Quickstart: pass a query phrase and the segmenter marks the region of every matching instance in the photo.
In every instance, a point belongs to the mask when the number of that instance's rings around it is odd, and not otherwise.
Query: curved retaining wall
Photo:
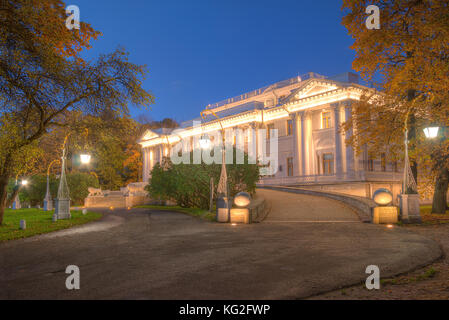
[[[266,201],[263,197],[258,197],[254,199],[253,199],[248,207],[250,216],[250,223],[261,222],[266,216],[269,210],[269,207]]]
[[[373,213],[373,209],[377,206],[373,200],[366,198],[354,196],[331,192],[325,192],[313,190],[303,189],[295,187],[275,186],[259,186],[258,188],[268,189],[293,193],[325,197],[336,200],[340,201],[348,205],[354,209],[358,215],[359,219],[363,222],[368,223],[372,222]]]

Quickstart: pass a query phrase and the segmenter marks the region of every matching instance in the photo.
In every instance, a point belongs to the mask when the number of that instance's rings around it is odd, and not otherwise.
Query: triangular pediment
[[[140,141],[144,141],[154,139],[159,137],[159,134],[149,129],[147,129],[141,138]]]
[[[284,99],[284,103],[301,99],[314,96],[320,94],[338,89],[338,88],[343,86],[342,84],[332,80],[322,79],[311,79],[306,81],[299,87],[293,90],[291,94]]]

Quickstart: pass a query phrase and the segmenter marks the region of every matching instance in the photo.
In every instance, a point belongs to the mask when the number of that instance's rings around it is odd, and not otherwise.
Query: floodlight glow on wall
[[[28,184],[28,181],[26,180],[22,180],[21,183],[24,187],[25,186]]]
[[[439,127],[427,127],[429,128],[424,128],[423,130],[426,137],[427,138],[429,139],[437,137],[439,129]]]
[[[91,156],[88,154],[81,154],[80,157],[81,163],[84,164],[89,164],[91,159]]]

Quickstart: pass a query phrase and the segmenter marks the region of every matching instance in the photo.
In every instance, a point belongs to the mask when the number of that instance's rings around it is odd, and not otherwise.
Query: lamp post
[[[200,113],[203,120],[205,120],[206,116],[209,114],[213,115],[218,121],[220,125],[222,133],[222,165],[220,177],[219,182],[217,188],[217,209],[216,218],[218,222],[228,222],[229,218],[229,205],[228,188],[226,167],[225,158],[225,132],[222,124],[220,119],[215,112],[209,109],[204,110]],[[210,139],[202,139],[203,141],[200,140],[200,145],[202,148],[206,148],[210,147]],[[205,141],[208,140],[209,142]]]
[[[70,133],[65,136],[63,147],[63,153],[61,159],[61,171],[60,180],[59,184],[57,197],[55,200],[55,210],[53,220],[66,219],[71,219],[70,206],[70,195],[66,177],[66,149],[67,141],[70,135]],[[89,154],[81,154],[80,157],[82,163],[85,164],[89,163],[91,158]]]
[[[56,159],[57,160],[53,160],[49,165],[47,171],[47,178],[46,191],[46,195],[44,199],[44,211],[49,211],[53,210],[53,203],[50,190],[50,172],[52,165],[56,163],[60,163],[60,161]]]
[[[21,208],[21,205],[19,197],[19,193],[20,185],[25,186],[28,184],[28,181],[24,179],[21,180],[19,184],[18,176],[20,175],[20,171],[16,176],[15,181],[15,189],[12,194],[16,193],[15,197],[14,195],[14,200],[12,204],[12,209],[16,210]]]

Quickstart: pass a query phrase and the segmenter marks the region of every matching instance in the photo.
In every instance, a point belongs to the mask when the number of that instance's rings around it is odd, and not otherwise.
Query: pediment
[[[342,85],[337,84],[335,81],[323,79],[311,79],[306,81],[303,85],[293,90],[289,96],[285,98],[284,103],[310,97],[327,92],[332,91],[340,87]]]
[[[147,129],[141,138],[140,141],[144,141],[149,140],[156,138],[160,137],[158,136],[160,135],[155,132],[151,130]]]

